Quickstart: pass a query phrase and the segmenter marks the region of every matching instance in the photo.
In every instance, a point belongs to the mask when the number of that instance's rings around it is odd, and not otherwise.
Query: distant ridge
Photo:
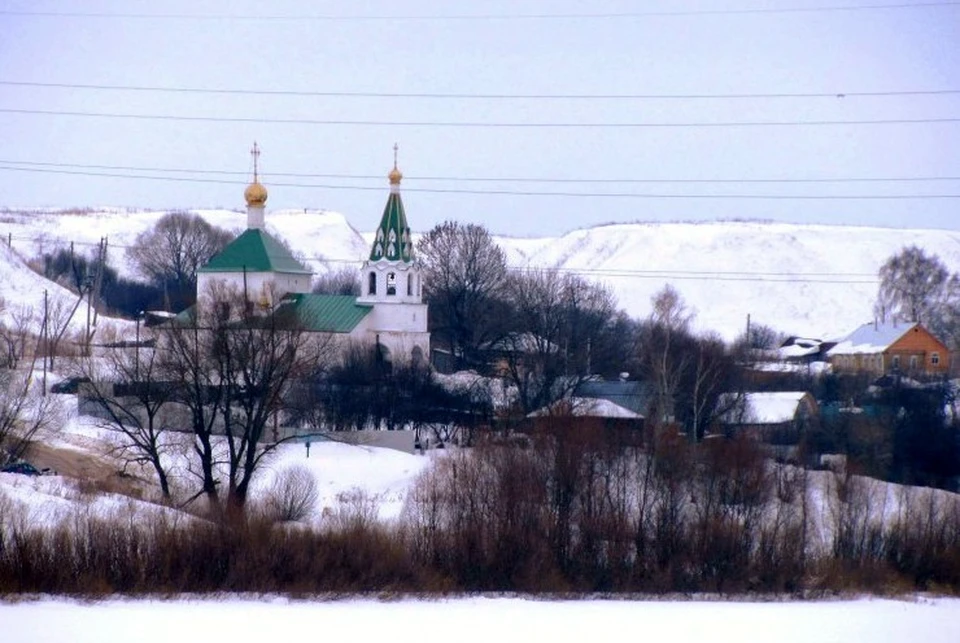
[[[668,282],[675,286],[696,314],[697,329],[714,331],[731,340],[744,329],[748,313],[754,323],[765,324],[788,333],[826,338],[839,336],[872,319],[872,307],[877,288],[876,272],[885,259],[907,245],[917,245],[939,256],[951,270],[960,271],[960,232],[934,229],[910,229],[824,224],[801,225],[757,220],[728,220],[712,222],[660,222],[610,223],[557,236],[537,238],[495,236],[513,267],[572,271],[609,285],[623,309],[636,318],[648,316],[650,296]],[[5,232],[10,234],[14,251],[29,258],[43,250],[73,242],[79,248],[93,247],[103,235],[109,238],[111,263],[125,274],[132,274],[123,252],[139,233],[151,227],[165,212],[124,208],[89,208],[0,210]],[[322,210],[282,210],[267,212],[267,229],[287,241],[316,273],[358,265],[370,248],[367,239],[340,213]],[[235,210],[193,210],[213,224],[239,233],[245,225],[245,216]],[[376,217],[366,217],[360,229],[374,229]]]

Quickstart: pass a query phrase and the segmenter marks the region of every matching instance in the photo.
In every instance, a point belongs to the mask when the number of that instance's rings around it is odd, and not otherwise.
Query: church
[[[361,265],[359,274],[360,296],[311,294],[312,271],[291,254],[289,250],[265,230],[265,209],[268,193],[259,180],[258,159],[260,152],[255,142],[252,152],[254,163],[253,182],[243,191],[247,207],[247,229],[199,269],[197,277],[197,304],[202,314],[204,298],[221,286],[243,293],[247,304],[290,320],[307,331],[330,334],[343,343],[364,343],[376,348],[383,359],[392,362],[420,362],[429,358],[430,337],[427,327],[427,305],[423,303],[421,269],[415,257],[411,234],[400,193],[402,174],[397,166],[397,145],[394,146],[394,166],[387,176],[389,183],[387,202],[376,231],[369,256]]]

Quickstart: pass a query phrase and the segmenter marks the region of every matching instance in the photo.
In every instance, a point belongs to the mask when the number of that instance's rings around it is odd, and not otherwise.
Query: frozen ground
[[[436,641],[553,643],[596,641],[657,641],[710,643],[889,642],[956,643],[960,638],[960,599],[872,600],[868,599],[821,602],[719,602],[588,600],[576,601],[481,598],[385,601],[355,600],[320,602],[226,597],[204,600],[75,602],[55,599],[0,605],[3,641],[95,643],[166,643],[170,641],[293,641],[304,640],[417,642]]]

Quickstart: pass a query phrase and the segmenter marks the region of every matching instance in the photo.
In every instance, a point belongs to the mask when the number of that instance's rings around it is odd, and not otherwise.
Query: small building
[[[924,376],[947,375],[950,367],[950,352],[946,345],[918,322],[876,322],[865,324],[837,342],[826,354],[835,372],[863,372],[879,376],[886,374],[903,374],[913,376]]]
[[[656,395],[652,385],[646,382],[622,379],[614,381],[607,381],[591,379],[579,383],[574,389],[573,397],[588,398],[608,401],[642,416],[650,416]]]
[[[610,435],[620,436],[621,443],[635,445],[642,442],[642,430],[644,426],[644,419],[643,415],[604,399],[577,397],[568,397],[557,401],[545,407],[529,413],[527,418],[533,431],[575,431],[581,434],[582,438],[590,434],[599,435],[606,431]]]
[[[803,433],[819,416],[819,405],[810,393],[801,391],[789,391],[787,392],[749,392],[744,394],[741,400],[720,419],[726,433],[745,433],[761,441],[781,445],[792,445],[798,443]]]

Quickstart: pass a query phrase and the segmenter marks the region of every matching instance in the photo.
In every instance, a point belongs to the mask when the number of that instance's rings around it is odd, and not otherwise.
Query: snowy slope
[[[960,271],[960,233],[952,231],[738,222],[611,225],[576,231],[539,246],[525,240],[499,239],[516,262],[522,257],[526,264],[580,272],[609,285],[625,309],[635,316],[649,315],[650,297],[667,283],[673,284],[697,314],[697,328],[716,331],[729,340],[742,331],[749,313],[754,321],[791,334],[828,338],[843,335],[871,319],[878,284],[876,274],[883,261],[906,245],[917,245],[940,257],[952,271]]]
[[[512,267],[536,266],[574,271],[610,286],[625,310],[636,318],[649,315],[650,297],[667,283],[674,285],[695,312],[697,329],[715,331],[730,340],[743,330],[749,313],[754,321],[788,333],[823,338],[835,338],[872,319],[877,286],[876,272],[883,261],[906,245],[915,244],[940,257],[952,271],[960,271],[960,232],[949,231],[747,222],[716,222],[712,223],[646,223],[611,225],[571,232],[560,237],[529,238],[497,237]],[[91,250],[103,235],[109,237],[111,262],[124,274],[132,274],[122,251],[141,232],[153,226],[164,213],[105,208],[79,214],[48,211],[2,213],[2,232],[11,234],[14,248],[26,257],[72,241]],[[305,257],[317,273],[360,264],[370,245],[342,214],[326,211],[281,210],[267,213],[267,230],[287,240],[295,252]],[[239,232],[245,225],[245,213],[227,210],[201,210],[197,213],[213,224]]]
[[[64,310],[72,310],[77,303],[78,296],[66,289],[42,277],[31,270],[18,253],[4,243],[0,243],[0,297],[3,301],[0,311],[0,321],[12,327],[16,325],[15,319],[23,315],[27,311],[32,311],[35,320],[41,320],[44,303],[44,291],[47,292],[49,310],[54,310],[59,307]],[[70,330],[74,332],[82,330],[86,325],[87,307],[85,299],[79,305],[71,321]],[[36,321],[35,327],[41,322]]]
[[[54,210],[0,212],[3,234],[11,234],[13,247],[28,258],[73,243],[78,254],[91,254],[103,236],[108,243],[108,262],[124,276],[137,277],[135,270],[126,262],[125,251],[139,234],[152,228],[166,212],[115,208],[96,208],[89,211],[69,212]],[[313,210],[281,210],[270,212],[267,217],[267,230],[288,241],[295,253],[301,254],[319,274],[330,267],[324,260],[359,262],[368,250],[368,245],[341,213]],[[238,211],[219,209],[194,211],[211,224],[238,233],[246,227],[246,214]]]

